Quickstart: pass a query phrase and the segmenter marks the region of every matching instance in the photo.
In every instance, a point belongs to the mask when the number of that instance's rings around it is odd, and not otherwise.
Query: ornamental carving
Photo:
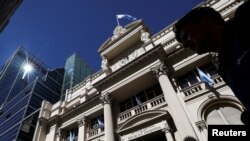
[[[112,99],[109,93],[106,94],[102,96],[100,96],[100,99],[103,105],[106,104],[111,104],[112,100]]]
[[[199,120],[201,121],[196,122],[196,126],[197,126],[199,130],[207,129],[207,126],[205,121],[203,120]]]
[[[116,39],[126,32],[126,29],[121,26],[118,26],[114,29],[113,34],[113,35],[111,39],[112,41]]]
[[[78,119],[77,120],[78,127],[85,125],[86,121],[86,117],[84,115],[82,118]]]
[[[164,126],[166,126],[160,130],[162,130],[162,132],[167,133],[171,133],[172,131],[172,130],[166,122]]]
[[[101,68],[105,71],[109,71],[109,65],[108,60],[104,57],[102,57],[102,59]]]
[[[167,74],[168,70],[167,72],[167,67],[162,63],[153,68],[151,68],[151,70],[158,78],[160,75]]]
[[[151,35],[149,33],[143,30],[141,30],[141,40],[143,43],[147,43],[150,39],[149,36]]]

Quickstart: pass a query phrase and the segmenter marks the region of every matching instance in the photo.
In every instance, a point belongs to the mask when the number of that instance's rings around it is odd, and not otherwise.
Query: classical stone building
[[[142,20],[137,20],[124,27],[120,26],[116,27],[114,31],[114,35],[106,40],[98,51],[102,58],[102,69],[96,73],[90,76],[74,87],[68,90],[64,101],[60,101],[53,105],[46,101],[43,102],[40,113],[39,120],[34,139],[34,141],[130,141],[149,141],[153,140],[162,141],[181,141],[191,139],[203,141],[207,141],[207,130],[208,124],[242,124],[240,120],[240,115],[244,108],[228,86],[224,82],[217,72],[217,61],[216,54],[210,54],[198,55],[188,50],[184,50],[176,40],[172,29],[174,25],[169,25],[157,34],[152,35]],[[212,0],[198,6],[211,6],[220,11],[224,18],[229,21],[235,10],[244,1],[228,0]],[[197,71],[197,67],[202,70],[215,81],[214,85],[210,87],[200,80]]]

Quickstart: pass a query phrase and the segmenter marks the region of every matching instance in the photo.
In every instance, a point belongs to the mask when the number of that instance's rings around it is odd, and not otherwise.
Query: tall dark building
[[[87,63],[76,53],[75,53],[69,57],[66,61],[65,66],[65,71],[62,90],[61,100],[64,100],[65,96],[66,89],[68,89],[79,83],[85,78],[89,75],[93,73],[93,71]]]
[[[20,4],[21,4],[22,0],[0,0],[0,33],[4,28],[7,24],[8,24],[10,16],[11,16]]]
[[[53,103],[57,102],[60,99],[61,89],[63,79],[64,69],[62,68],[50,70],[40,61],[24,49],[20,47],[10,58],[4,66],[1,71],[0,80],[0,99],[2,104],[1,108],[0,121],[0,141],[32,141],[33,136],[41,104],[43,100],[51,101]],[[27,61],[32,65],[33,69],[29,74],[24,74],[26,73],[23,68]]]
[[[6,62],[2,68],[0,72],[0,105],[1,105],[9,101],[18,93],[25,88],[37,77],[41,77],[45,75],[46,75],[48,67],[44,65],[44,64],[31,54],[23,48],[18,48],[13,54]],[[24,67],[27,63],[32,65],[34,70],[23,79],[21,78],[23,77],[25,72]]]

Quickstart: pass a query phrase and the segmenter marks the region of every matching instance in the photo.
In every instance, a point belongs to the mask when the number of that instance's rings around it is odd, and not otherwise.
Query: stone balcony
[[[162,94],[158,96],[143,103],[142,104],[140,107],[136,106],[123,112],[118,114],[118,116],[117,123],[119,124],[125,121],[129,118],[140,113],[145,111],[150,110],[156,109],[162,106],[168,104],[165,101],[164,95]]]
[[[204,82],[199,82],[197,83],[192,85],[188,87],[181,90],[182,96],[185,100],[188,98],[192,97],[196,95],[198,95],[209,90],[209,88],[207,88]],[[211,77],[214,80],[215,84],[211,87],[215,89],[222,85],[225,85],[225,83],[221,77],[217,74]]]
[[[87,131],[87,140],[91,140],[95,138],[97,138],[104,135],[104,128],[99,128],[95,129],[89,129],[89,131]]]

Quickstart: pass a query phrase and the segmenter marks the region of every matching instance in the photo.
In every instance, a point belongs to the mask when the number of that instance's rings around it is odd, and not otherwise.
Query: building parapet
[[[131,117],[145,111],[152,110],[156,109],[163,106],[167,104],[165,100],[163,93],[162,95],[160,95],[154,98],[143,103],[142,103],[140,107],[137,106],[127,110],[123,112],[118,114],[117,124],[120,124],[124,122]]]
[[[104,128],[99,128],[95,129],[92,129],[88,131],[87,132],[87,140],[94,140],[92,139],[97,138],[104,135]]]
[[[222,78],[217,74],[217,75],[212,76],[211,78],[214,80],[215,84],[211,87],[205,86],[207,85],[203,82],[199,82],[195,84],[191,85],[191,86],[181,90],[179,91],[182,93],[182,97],[183,97],[185,101],[189,101],[195,98],[196,97],[211,91],[211,90],[215,90],[221,87],[226,85]]]

